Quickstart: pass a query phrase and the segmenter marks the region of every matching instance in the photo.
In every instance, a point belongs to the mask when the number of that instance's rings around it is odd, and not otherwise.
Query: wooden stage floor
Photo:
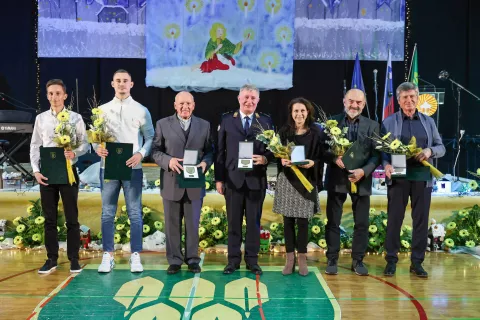
[[[256,299],[245,301],[244,309],[248,311],[249,319],[288,319],[280,315],[295,308],[295,319],[333,319],[341,314],[342,319],[480,319],[480,260],[472,255],[440,253],[427,253],[424,266],[431,276],[427,279],[421,279],[409,274],[409,254],[401,254],[396,276],[387,278],[382,274],[385,263],[381,255],[368,255],[365,260],[371,274],[366,277],[355,276],[349,269],[351,260],[349,254],[342,254],[339,263],[339,274],[335,276],[324,275],[325,257],[323,253],[309,253],[310,276],[304,278],[296,274],[284,277],[279,274],[285,258],[282,254],[272,254],[262,255],[259,262],[261,266],[269,266],[270,273],[265,272],[257,281],[257,296],[268,289],[270,301],[266,300],[259,306]],[[45,251],[5,250],[0,252],[0,319],[29,319],[35,310],[40,312],[39,319],[119,319],[111,315],[96,316],[100,310],[107,310],[102,301],[108,300],[112,306],[122,311],[120,319],[124,318],[123,311],[130,309],[154,293],[144,291],[143,298],[125,301],[118,297],[117,289],[125,282],[135,282],[148,274],[133,275],[127,270],[129,254],[116,252],[117,269],[102,279],[95,270],[101,259],[101,252],[81,252],[83,271],[71,281],[66,253],[61,253],[59,269],[48,275],[40,275],[36,272],[45,260]],[[200,283],[209,282],[218,289],[229,278],[216,270],[226,263],[226,254],[208,253],[205,257]],[[163,273],[168,263],[164,253],[147,252],[142,254],[143,264]],[[158,278],[166,290],[173,278],[164,274]],[[153,319],[134,314],[125,312],[125,319]],[[264,279],[273,279],[264,290],[258,286]],[[193,312],[191,319],[216,319],[211,315],[203,318]],[[173,298],[167,296],[164,303],[157,304],[167,308]],[[70,308],[68,316],[60,310],[62,306]],[[325,288],[326,295],[315,299],[317,291],[324,292]],[[190,273],[182,272],[184,277],[190,277],[190,283],[194,282]],[[275,303],[285,308],[269,309]],[[221,305],[215,305],[216,310],[229,309]],[[224,316],[217,318],[229,320],[237,318]],[[240,272],[248,277],[243,264]],[[323,278],[329,288],[322,287]],[[207,274],[214,277],[207,281]],[[216,295],[212,299],[224,298]],[[324,307],[320,307],[321,303],[327,303]],[[148,278],[150,282],[158,280]]]

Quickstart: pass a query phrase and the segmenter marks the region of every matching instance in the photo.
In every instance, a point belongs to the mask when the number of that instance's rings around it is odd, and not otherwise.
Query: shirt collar
[[[350,119],[347,113],[345,113],[345,123],[358,123],[360,118],[360,115],[356,116],[354,119]]]
[[[65,106],[63,106],[63,108],[57,113],[54,111],[52,107],[50,107],[50,112],[52,115],[56,117],[58,114],[59,113],[65,110]]]
[[[253,117],[253,112],[252,114],[247,116],[246,114],[239,110],[238,112],[240,112],[240,116],[243,118],[241,118],[242,120],[246,117],[248,117],[251,121]]]
[[[126,98],[122,100],[123,99],[120,99],[115,96],[114,95],[113,101],[116,103],[128,103],[132,101],[133,99],[131,96],[131,95]]]
[[[186,123],[190,122],[192,118],[192,114],[188,119],[184,119],[179,116],[177,112],[176,115],[176,116],[179,121]]]
[[[402,111],[402,116],[404,120],[410,119],[414,120],[418,120],[419,118],[418,111],[417,109],[411,118],[404,113],[402,109],[401,113]]]

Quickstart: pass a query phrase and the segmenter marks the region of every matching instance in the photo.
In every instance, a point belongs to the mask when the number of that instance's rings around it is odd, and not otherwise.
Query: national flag
[[[417,50],[417,45],[415,45],[412,57],[410,69],[409,74],[409,82],[411,82],[418,86],[419,82],[418,75],[418,64],[417,55],[418,57]]]
[[[383,120],[389,116],[394,113],[394,101],[393,90],[392,69],[391,54],[391,50],[389,47],[388,52],[388,54],[386,74],[385,85],[384,96],[384,100],[382,120]]]
[[[357,52],[356,56],[353,73],[351,85],[351,89],[358,89],[364,92],[365,92],[364,84],[360,65],[359,56]]]

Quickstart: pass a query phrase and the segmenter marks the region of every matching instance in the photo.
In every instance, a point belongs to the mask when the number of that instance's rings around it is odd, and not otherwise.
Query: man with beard
[[[380,155],[376,150],[372,140],[367,138],[375,134],[379,135],[379,124],[361,115],[366,103],[364,91],[356,89],[351,89],[346,94],[343,100],[345,112],[335,116],[331,120],[337,120],[339,128],[348,128],[347,137],[350,142],[358,141],[363,149],[363,158],[367,160],[362,167],[352,170],[346,170],[341,156],[334,155],[331,151],[327,151],[325,158],[328,165],[326,175],[327,201],[327,215],[328,221],[326,226],[327,256],[327,263],[326,274],[337,275],[337,265],[340,247],[340,227],[343,205],[349,193],[350,195],[354,219],[354,230],[352,246],[352,264],[351,269],[358,275],[364,276],[368,275],[368,271],[363,262],[368,243],[369,211],[372,180],[371,175],[380,162]],[[352,194],[351,183],[356,183],[357,191]]]

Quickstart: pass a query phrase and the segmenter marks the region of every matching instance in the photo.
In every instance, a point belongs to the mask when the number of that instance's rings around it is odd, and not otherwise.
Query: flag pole
[[[413,64],[413,57],[415,56],[417,48],[417,44],[416,42],[414,48],[413,53],[411,59],[411,61],[408,75],[407,80],[408,82],[410,78],[410,77]]]

